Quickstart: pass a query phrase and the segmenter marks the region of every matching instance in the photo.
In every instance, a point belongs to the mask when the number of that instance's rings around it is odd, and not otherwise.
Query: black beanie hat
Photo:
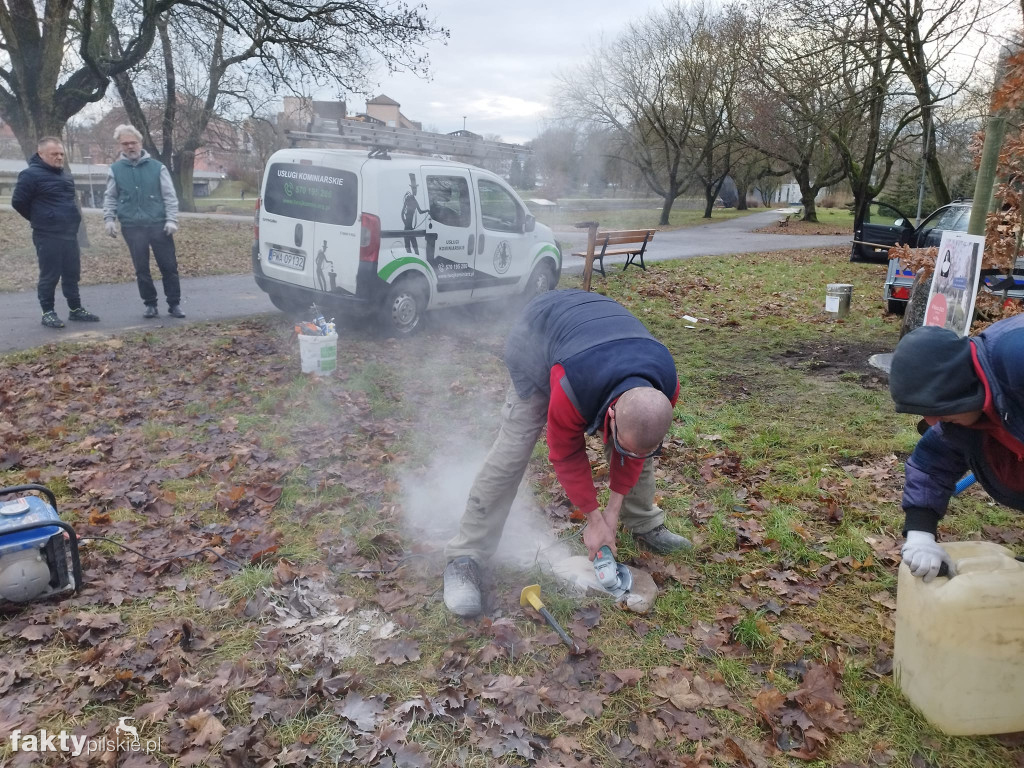
[[[897,345],[892,361],[889,379],[890,392],[897,412],[929,416],[945,416],[979,410],[984,407],[984,388],[974,369],[970,340],[948,329],[935,326],[922,326],[905,335]]]

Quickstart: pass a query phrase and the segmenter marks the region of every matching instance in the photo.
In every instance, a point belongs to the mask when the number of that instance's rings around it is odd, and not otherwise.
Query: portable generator
[[[66,592],[77,592],[81,587],[82,579],[77,536],[70,525],[60,520],[56,507],[55,495],[45,486],[30,484],[0,488],[0,602],[23,603]],[[32,491],[45,495],[49,502],[35,495],[25,494]],[[5,498],[17,494],[23,494],[16,498]]]

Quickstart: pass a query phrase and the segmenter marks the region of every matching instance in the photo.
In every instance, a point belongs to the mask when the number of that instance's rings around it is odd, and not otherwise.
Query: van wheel
[[[528,282],[524,291],[524,297],[528,300],[538,295],[552,290],[555,286],[555,280],[554,271],[550,265],[546,263],[542,263],[535,268],[531,274]]]
[[[420,281],[406,279],[398,282],[390,287],[381,309],[382,320],[386,328],[390,330],[395,336],[409,336],[421,327],[426,306],[426,291]]]
[[[271,302],[277,309],[286,314],[292,315],[301,314],[310,308],[302,302],[293,298],[284,296],[280,294],[271,292],[268,296]]]

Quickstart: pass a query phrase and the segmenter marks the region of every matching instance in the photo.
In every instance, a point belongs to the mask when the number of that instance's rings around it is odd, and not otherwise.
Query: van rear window
[[[263,209],[270,213],[296,218],[350,227],[355,223],[357,215],[357,176],[352,172],[317,166],[292,163],[276,163],[271,165],[264,192]]]

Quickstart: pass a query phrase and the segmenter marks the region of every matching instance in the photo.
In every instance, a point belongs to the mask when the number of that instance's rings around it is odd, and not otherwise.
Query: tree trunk
[[[664,226],[669,225],[669,216],[675,200],[674,187],[670,188],[670,193],[665,195],[660,218],[659,225]]]
[[[867,216],[871,201],[869,197],[862,191],[858,194],[855,190],[854,195],[854,205],[853,209],[854,217],[854,229],[855,231],[861,227]]]
[[[801,195],[801,204],[804,210],[804,214],[801,220],[806,222],[817,223],[816,208],[816,194],[813,192]]]
[[[738,198],[737,203],[737,211],[743,211],[748,210],[747,197],[748,184],[745,182],[736,182]]]
[[[194,201],[193,184],[195,151],[182,151],[174,154],[173,167],[169,168],[178,198],[180,212],[192,212],[196,210]]]
[[[816,208],[816,198],[819,188],[812,184],[809,177],[809,167],[805,165],[801,169],[801,173],[795,176],[801,193],[801,204],[804,210],[804,214],[801,220],[806,222],[817,223]]]
[[[712,212],[716,196],[718,195],[712,194],[706,187],[705,192],[705,207],[703,215],[703,218],[709,219],[712,218]]]

